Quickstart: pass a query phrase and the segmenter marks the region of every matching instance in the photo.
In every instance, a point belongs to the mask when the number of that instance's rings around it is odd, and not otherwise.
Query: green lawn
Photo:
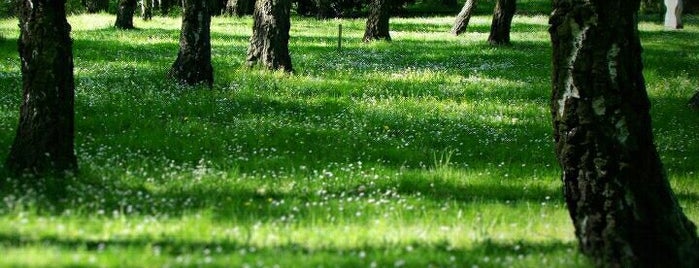
[[[33,185],[24,185],[0,170],[0,247],[2,267],[50,266],[99,267],[219,266],[227,267],[585,267],[590,264],[578,253],[572,225],[565,209],[553,147],[549,106],[550,82],[550,48],[546,15],[515,16],[511,47],[490,47],[486,41],[491,17],[482,14],[472,19],[469,33],[456,38],[448,34],[453,17],[391,19],[393,42],[361,43],[364,21],[292,18],[290,49],[296,73],[292,75],[243,67],[252,18],[213,18],[212,28],[215,81],[213,89],[180,87],[165,79],[165,73],[176,57],[180,22],[175,18],[157,18],[149,22],[136,21],[137,31],[113,30],[111,15],[81,15],[68,18],[73,27],[76,91],[76,148],[81,172],[66,180],[29,178]],[[699,116],[685,107],[687,99],[699,85],[699,17],[685,17],[685,30],[666,33],[658,21],[644,21],[640,26],[657,143],[675,191],[691,220],[699,222]],[[4,159],[14,136],[21,96],[21,78],[16,48],[17,20],[0,20],[0,94],[0,159]],[[343,51],[337,52],[337,24],[343,24]]]

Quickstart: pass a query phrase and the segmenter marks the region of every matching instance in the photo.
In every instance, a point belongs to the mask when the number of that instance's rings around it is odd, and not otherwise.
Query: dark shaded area
[[[6,167],[14,173],[43,174],[73,172],[77,170],[77,163],[74,151],[74,92],[72,43],[70,37],[70,26],[66,18],[65,1],[39,1],[35,2],[22,2],[19,9],[21,26],[18,46],[18,50],[21,61],[22,85],[22,98],[16,134],[5,163]]]
[[[118,0],[118,4],[116,18],[115,27],[119,29],[134,29],[133,19],[134,15],[137,5],[137,0]]]

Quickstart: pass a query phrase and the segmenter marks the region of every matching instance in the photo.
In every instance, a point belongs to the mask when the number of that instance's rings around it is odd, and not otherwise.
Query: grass
[[[490,17],[478,15],[471,20],[470,32],[458,38],[448,34],[452,17],[391,19],[393,42],[361,43],[364,20],[316,20],[293,17],[290,48],[296,71],[293,75],[243,68],[251,18],[214,18],[212,28],[215,80],[214,89],[179,87],[163,77],[177,54],[179,22],[176,18],[155,18],[150,22],[136,21],[137,31],[113,30],[110,15],[81,15],[68,18],[73,27],[76,91],[76,147],[81,173],[65,180],[42,178],[28,186],[0,172],[3,200],[0,204],[0,267],[75,266],[92,267],[222,266],[227,267],[469,267],[586,267],[590,264],[578,253],[572,226],[562,199],[559,171],[553,152],[549,114],[550,48],[545,15],[515,16],[511,47],[490,47],[486,42]],[[689,15],[683,31],[664,32],[660,23],[646,20],[640,24],[657,144],[675,191],[690,218],[699,223],[698,116],[686,108],[686,101],[698,84],[699,18]],[[18,118],[21,79],[16,48],[17,29],[15,20],[0,20],[0,29],[7,40],[0,42],[0,156],[4,159],[11,143]],[[336,50],[336,28],[343,23],[343,51]]]

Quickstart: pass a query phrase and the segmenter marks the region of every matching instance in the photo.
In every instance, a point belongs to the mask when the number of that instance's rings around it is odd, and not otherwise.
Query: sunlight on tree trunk
[[[290,24],[290,9],[291,5],[289,0],[258,0],[255,7],[253,32],[247,54],[247,66],[254,66],[259,60],[268,69],[274,70],[279,69],[289,72],[293,71],[292,64],[288,48]]]
[[[653,141],[649,102],[642,73],[641,48],[637,27],[637,12],[640,0],[631,1],[613,0],[588,2],[582,1],[555,0],[550,30],[553,47],[553,91],[551,107],[558,160],[562,167],[565,198],[581,251],[591,257],[598,267],[697,267],[699,247],[695,226],[683,213],[669,185]]]
[[[133,29],[135,28],[133,24],[133,18],[137,4],[137,0],[119,0],[117,10],[117,16],[115,26],[120,29]]]
[[[19,5],[20,34],[18,49],[21,61],[23,100],[20,110],[20,119],[16,135],[6,162],[7,168],[17,173],[32,173],[37,174],[77,170],[77,162],[74,150],[74,85],[72,43],[70,36],[70,25],[66,19],[65,0],[24,0]]]
[[[226,0],[225,14],[233,16],[234,15],[240,17],[245,15],[249,15],[253,14],[254,8],[254,0]]]
[[[390,12],[389,5],[387,0],[372,0],[369,9],[370,9],[369,14],[366,25],[365,33],[363,39],[364,42],[369,42],[373,40],[382,40],[390,41],[391,39],[389,31],[389,26]]]
[[[208,0],[184,0],[184,11],[180,37],[180,49],[176,60],[169,71],[168,75],[182,84],[189,85],[194,85],[203,83],[211,87],[213,83],[213,69],[211,61],[210,24],[211,21],[210,8]]]
[[[512,20],[516,10],[516,0],[497,0],[492,20],[490,33],[488,41],[491,45],[510,45],[510,36],[511,26]]]
[[[457,36],[466,31],[469,23],[470,18],[477,5],[477,0],[467,0],[464,5],[460,12],[457,16],[454,24],[451,29],[451,33]]]

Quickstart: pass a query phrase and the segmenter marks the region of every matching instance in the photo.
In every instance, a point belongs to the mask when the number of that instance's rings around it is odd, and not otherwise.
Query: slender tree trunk
[[[137,4],[137,0],[119,0],[117,10],[117,18],[115,23],[115,27],[122,29],[133,29],[135,28],[133,24],[133,18]]]
[[[282,69],[288,72],[293,72],[292,65],[288,47],[290,24],[290,0],[258,0],[255,5],[254,18],[253,34],[250,40],[250,45],[247,54],[247,66],[253,66],[260,60],[264,66],[269,69]]]
[[[392,40],[391,39],[389,31],[389,26],[390,12],[389,5],[386,0],[373,0],[370,4],[370,8],[368,20],[367,20],[365,33],[363,39],[364,42],[369,42],[373,40],[378,40],[383,39],[388,41]]]
[[[333,17],[335,15],[332,9],[331,4],[331,0],[314,0],[316,8],[316,17],[319,19],[327,19]]]
[[[177,1],[175,0],[159,0],[160,5],[160,9],[161,15],[167,15],[172,5],[172,1]],[[119,1],[124,1],[122,0],[121,0]]]
[[[107,0],[83,0],[82,2],[86,9],[86,13],[92,14],[107,10],[109,6],[109,1]]]
[[[458,36],[460,34],[466,31],[470,18],[477,5],[477,0],[467,0],[464,5],[464,6],[460,12],[457,16],[454,24],[451,29],[451,33]]]
[[[141,11],[142,11],[141,15],[143,20],[147,21],[152,19],[152,12],[153,4],[153,0],[141,0]]]
[[[211,87],[213,83],[213,68],[211,62],[210,21],[211,21],[210,8],[208,0],[184,0],[184,11],[180,39],[180,48],[177,59],[173,64],[168,75],[182,84],[193,85],[204,83]]]
[[[254,0],[227,0],[225,13],[229,15],[234,15],[240,17],[246,15],[252,15],[254,10]]]
[[[699,89],[690,99],[688,103],[688,105],[691,109],[695,111],[699,111]]]
[[[492,21],[490,34],[488,40],[491,45],[510,45],[510,33],[512,20],[516,10],[516,0],[497,0]]]
[[[74,85],[72,43],[69,35],[70,26],[66,19],[65,0],[25,0],[20,2],[19,12],[20,30],[18,49],[21,61],[23,86],[23,101],[20,108],[20,117],[16,135],[6,162],[7,167],[14,172],[38,174],[77,170],[77,162],[74,150]]]
[[[312,0],[298,0],[297,3],[297,12],[299,15],[306,16],[311,16],[318,13],[315,4],[316,3]]]
[[[650,107],[642,74],[641,48],[637,27],[638,0],[573,1],[565,0],[554,0],[550,31],[553,47],[553,91],[551,104],[557,155],[563,171],[564,192],[567,205],[582,252],[591,257],[598,267],[697,267],[699,251],[696,228],[683,213],[671,189],[654,145],[649,111]]]

